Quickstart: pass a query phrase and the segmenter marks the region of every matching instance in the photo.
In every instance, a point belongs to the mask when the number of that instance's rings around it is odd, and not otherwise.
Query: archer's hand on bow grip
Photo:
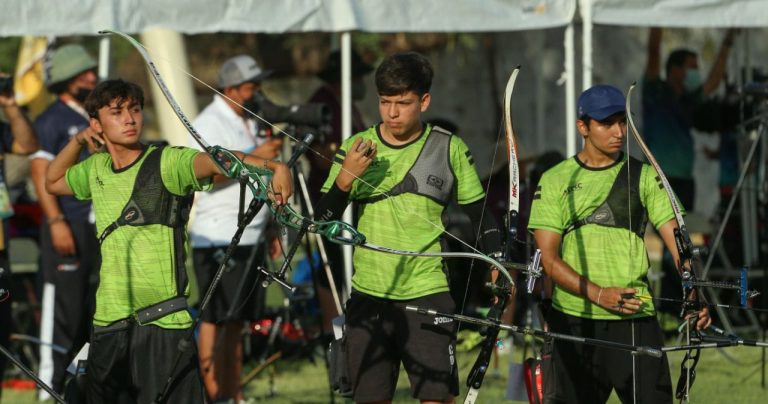
[[[291,172],[287,165],[283,163],[271,161],[270,163],[273,175],[270,184],[268,195],[277,205],[284,205],[291,196],[293,192],[293,185]]]

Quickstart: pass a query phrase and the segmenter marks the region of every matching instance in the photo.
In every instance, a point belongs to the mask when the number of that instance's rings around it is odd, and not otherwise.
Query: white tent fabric
[[[595,24],[642,26],[685,27],[707,28],[726,27],[768,27],[768,1],[764,0],[582,0],[582,12],[586,3],[591,3],[591,18]]]
[[[107,28],[132,33],[141,32],[149,28],[164,28],[189,34],[212,32],[256,32],[273,33],[319,31],[339,32],[350,31],[385,32],[459,32],[510,31],[564,26],[572,20],[576,5],[576,0],[426,0],[219,0],[79,0],[75,1],[25,0],[21,1],[5,1],[0,19],[0,36],[39,35],[66,35],[95,34],[98,30]]]

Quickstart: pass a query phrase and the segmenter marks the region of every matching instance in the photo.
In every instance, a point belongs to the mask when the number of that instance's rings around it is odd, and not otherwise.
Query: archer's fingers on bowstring
[[[367,160],[371,152],[375,152],[375,144],[370,140],[364,140],[359,143],[354,149],[355,153],[355,157],[360,159]]]
[[[353,143],[349,149],[348,155],[358,151],[359,147],[360,149],[360,144],[363,140],[362,138],[358,138],[354,140]]]
[[[364,162],[366,169],[372,163],[375,158],[377,151],[376,144],[374,143],[363,156],[364,158],[363,162]]]
[[[639,309],[642,304],[642,302],[634,297],[635,289],[629,288],[617,288],[611,287],[609,288],[605,288],[602,296],[605,300],[608,309],[621,314],[633,314]]]
[[[637,293],[636,289],[632,288],[626,288],[621,292],[621,296],[624,301],[626,306],[632,307],[636,312],[644,304],[643,301],[636,297],[636,293]]]

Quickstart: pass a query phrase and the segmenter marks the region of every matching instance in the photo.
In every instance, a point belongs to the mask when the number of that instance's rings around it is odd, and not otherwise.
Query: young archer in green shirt
[[[101,234],[102,261],[88,364],[88,402],[106,402],[126,393],[137,402],[152,402],[173,370],[180,369],[177,380],[167,398],[169,402],[202,403],[204,399],[196,355],[189,355],[178,368],[174,368],[179,341],[188,336],[192,320],[184,305],[188,292],[183,265],[185,254],[186,220],[185,210],[192,192],[205,188],[219,168],[209,155],[190,148],[148,146],[140,142],[143,126],[143,92],[138,85],[120,80],[108,80],[98,85],[84,104],[90,118],[90,128],[75,135],[50,164],[46,174],[46,189],[54,195],[69,195],[93,201],[97,229]],[[234,152],[237,157],[254,166],[265,167],[273,171],[272,196],[277,204],[281,204],[293,193],[289,170],[284,164]],[[85,145],[105,147],[106,152],[94,154],[80,164],[76,161]],[[173,201],[168,204],[159,203],[160,211],[175,205],[164,218],[145,204],[160,200]],[[130,222],[138,216],[148,219],[143,222]],[[148,313],[155,313],[153,317],[143,317]],[[148,308],[162,308],[152,312]]]
[[[621,91],[612,86],[598,85],[583,92],[578,101],[579,115],[577,127],[584,140],[584,147],[576,156],[561,163],[544,173],[534,196],[529,223],[542,254],[542,267],[555,284],[552,308],[546,318],[552,332],[608,340],[631,345],[662,346],[663,338],[652,302],[637,297],[650,294],[646,277],[649,264],[642,236],[648,221],[657,229],[668,248],[676,254],[674,231],[677,226],[670,203],[651,166],[625,156],[622,151],[627,135],[625,100]],[[550,378],[555,388],[545,393],[549,402],[605,402],[614,388],[623,402],[672,402],[672,390],[666,358],[633,357],[626,352],[594,347],[557,340],[554,345]],[[698,313],[697,328],[705,328],[712,322],[705,307]]]
[[[424,56],[414,53],[401,53],[386,57],[375,73],[381,123],[355,135],[343,143],[334,159],[335,163],[322,190],[325,194],[317,208],[318,220],[339,219],[349,201],[357,201],[358,229],[373,244],[401,250],[432,252],[441,252],[440,239],[444,232],[440,217],[450,200],[456,200],[469,215],[472,224],[481,228],[482,248],[487,254],[500,251],[499,232],[489,214],[482,215],[484,194],[469,150],[460,138],[440,128],[422,123],[422,116],[431,103],[432,66]],[[390,402],[394,394],[401,361],[409,377],[412,395],[423,403],[452,402],[458,393],[458,375],[455,357],[456,326],[452,319],[442,317],[432,318],[403,310],[407,304],[428,307],[444,312],[454,312],[455,305],[448,291],[448,283],[440,257],[407,257],[358,248],[354,255],[353,291],[346,307],[347,362],[356,402]]]

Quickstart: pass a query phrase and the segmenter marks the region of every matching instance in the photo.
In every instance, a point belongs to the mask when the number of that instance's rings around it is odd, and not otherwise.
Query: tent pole
[[[194,119],[198,112],[193,86],[190,77],[185,74],[181,74],[180,71],[190,72],[184,38],[179,32],[163,28],[153,28],[145,31],[141,34],[142,41],[155,57],[155,65],[162,75],[168,87],[189,118]],[[174,146],[189,144],[188,133],[176,116],[171,106],[165,101],[164,96],[155,81],[150,80],[152,95],[159,123],[160,136]]]
[[[105,35],[100,38],[99,44],[98,67],[98,77],[101,82],[109,78],[111,65],[110,64],[111,48],[110,50],[111,39],[111,35]]]
[[[352,108],[351,87],[352,83],[351,78],[351,54],[352,50],[351,33],[347,31],[340,34],[341,44],[341,55],[342,69],[341,73],[342,81],[341,91],[342,111],[342,142],[352,136],[352,121],[351,116]],[[345,275],[345,280],[342,300],[346,301],[351,294],[352,258],[353,249],[351,245],[342,245]],[[353,223],[353,218],[352,205],[348,205],[343,215],[343,220],[347,223]]]
[[[577,139],[575,125],[576,120],[575,91],[575,73],[574,69],[575,63],[574,40],[574,28],[572,22],[566,27],[564,40],[565,62],[565,94],[566,100],[565,104],[566,108],[565,114],[566,118],[566,138],[567,156],[571,156],[576,154],[576,143]]]
[[[593,80],[593,60],[592,35],[593,31],[592,14],[592,0],[579,0],[580,12],[582,19],[582,75],[582,91],[591,87]]]

